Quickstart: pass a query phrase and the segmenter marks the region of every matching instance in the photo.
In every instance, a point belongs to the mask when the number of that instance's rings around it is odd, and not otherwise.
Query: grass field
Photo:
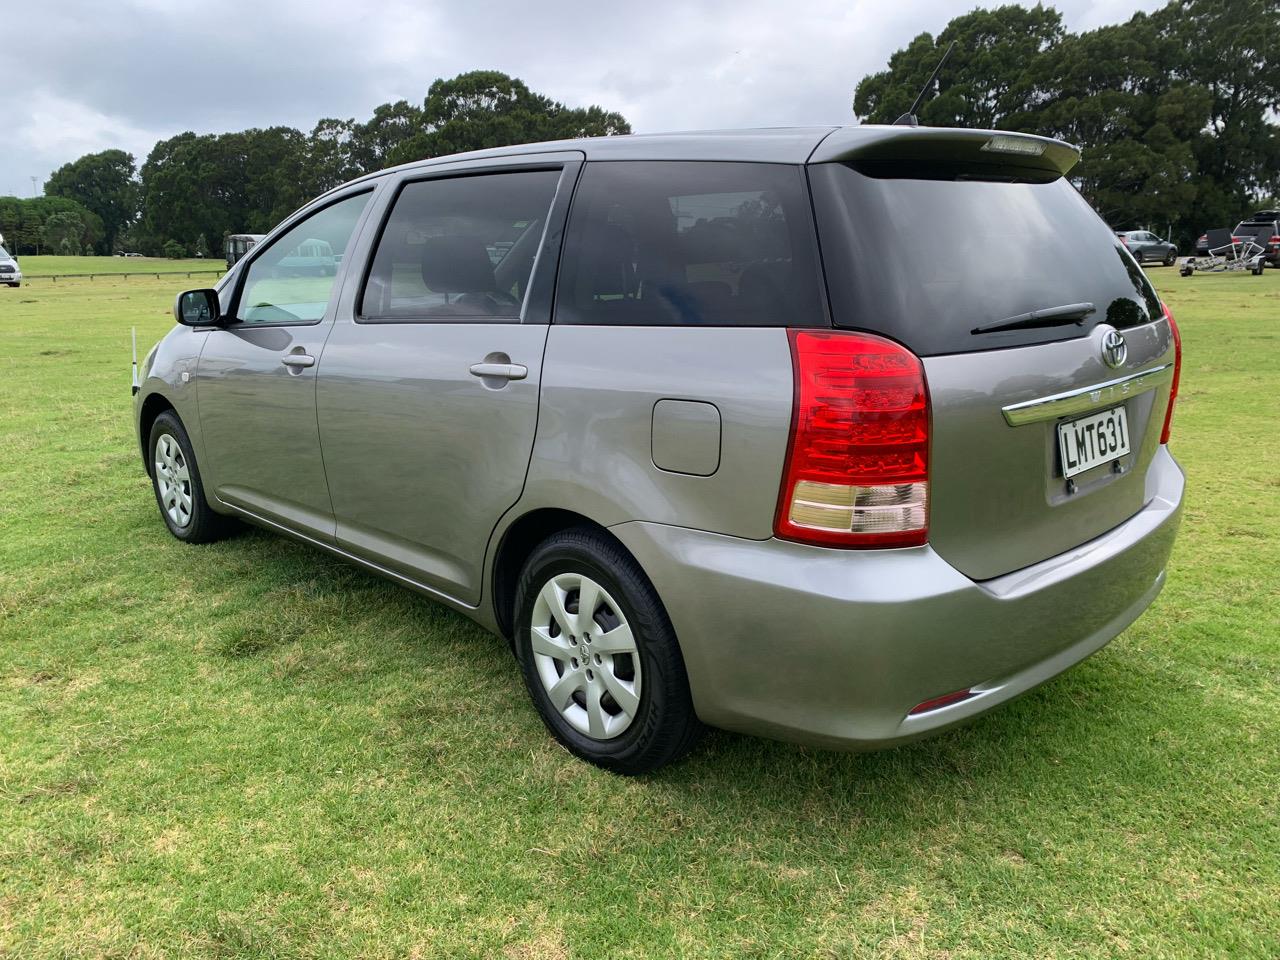
[[[218,257],[202,259],[175,259],[140,257],[72,256],[32,256],[19,257],[19,264],[25,279],[36,280],[54,275],[172,273],[202,272],[216,270],[225,271],[225,260]]]
[[[1106,650],[1042,689],[958,732],[886,753],[846,756],[714,733],[681,765],[646,780],[621,780],[574,761],[544,734],[504,645],[443,608],[309,549],[256,531],[204,549],[176,543],[160,523],[131,432],[128,359],[129,326],[138,326],[140,353],[166,330],[178,280],[82,281],[0,290],[0,956],[10,957],[939,957],[1280,957],[1280,464],[1280,275],[1182,278],[1165,269],[1154,274],[1180,322],[1187,354],[1172,447],[1189,472],[1188,508],[1165,592],[1154,608]]]

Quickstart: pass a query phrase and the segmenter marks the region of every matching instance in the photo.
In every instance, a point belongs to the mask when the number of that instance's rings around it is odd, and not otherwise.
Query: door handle
[[[524,365],[511,363],[480,362],[470,366],[469,371],[471,375],[482,378],[493,378],[509,380],[521,380],[526,378],[528,374],[528,368]]]
[[[289,354],[281,358],[282,364],[292,368],[304,368],[313,366],[315,362],[315,358],[309,355],[303,354]]]

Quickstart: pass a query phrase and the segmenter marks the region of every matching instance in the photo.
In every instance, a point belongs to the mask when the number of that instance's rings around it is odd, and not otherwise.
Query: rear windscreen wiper
[[[970,331],[972,335],[998,331],[1062,325],[1070,323],[1079,323],[1097,311],[1092,302],[1082,302],[1041,309],[1017,315],[989,324],[977,327]]]

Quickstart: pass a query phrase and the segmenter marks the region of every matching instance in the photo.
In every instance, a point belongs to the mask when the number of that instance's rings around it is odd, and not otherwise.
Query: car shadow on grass
[[[893,819],[906,809],[934,806],[960,815],[968,803],[1004,805],[1047,791],[1069,802],[1088,803],[1100,778],[1122,780],[1148,759],[1133,745],[1148,742],[1159,719],[1151,713],[1150,692],[1107,650],[1048,684],[960,728],[873,754],[832,752],[712,730],[684,761],[650,776],[629,781],[630,789],[694,808],[716,796],[744,817],[785,812],[809,821],[852,814]],[[479,727],[506,732],[491,748],[513,757],[485,756],[483,744],[450,745],[433,693],[405,691],[406,703],[397,716],[405,764],[422,763],[434,779],[441,765],[515,768],[527,762],[531,750],[551,753],[549,777],[567,770],[605,778],[554,745],[535,713],[506,644],[452,610],[339,559],[256,529],[212,549],[233,576],[248,577],[244,589],[255,597],[221,625],[215,652],[231,660],[260,657],[307,640],[320,649],[334,638],[363,630],[377,633],[379,641],[359,648],[364,680],[386,671],[420,672],[428,685],[441,669],[468,671],[479,693],[470,708]],[[355,678],[323,670],[308,679],[318,683],[348,683]],[[284,675],[293,683],[308,680],[299,670]],[[436,736],[431,749],[414,750],[428,741],[428,727]]]

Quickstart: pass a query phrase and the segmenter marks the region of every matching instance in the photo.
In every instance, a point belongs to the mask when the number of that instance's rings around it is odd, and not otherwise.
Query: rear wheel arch
[[[525,562],[538,545],[555,533],[575,527],[587,527],[604,530],[602,526],[586,517],[572,511],[555,508],[539,508],[524,514],[510,524],[502,535],[495,554],[491,578],[494,616],[502,636],[512,643],[514,638],[513,605],[518,581]]]
[[[491,577],[494,615],[502,635],[511,643],[514,637],[513,608],[518,582],[526,561],[536,548],[548,538],[564,530],[582,528],[598,531],[616,543],[621,550],[627,550],[604,526],[584,515],[560,508],[539,508],[524,514],[510,524],[501,536],[495,555]]]

